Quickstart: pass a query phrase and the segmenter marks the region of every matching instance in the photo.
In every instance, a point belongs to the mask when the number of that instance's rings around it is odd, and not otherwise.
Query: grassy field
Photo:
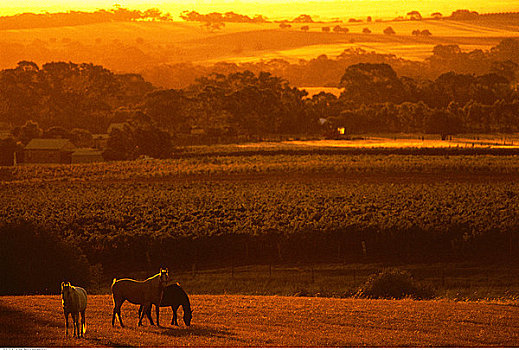
[[[124,303],[122,312],[127,328],[111,327],[112,300],[109,295],[89,296],[86,338],[79,340],[65,336],[60,296],[36,296],[0,297],[0,342],[1,346],[24,347],[242,347],[441,347],[514,347],[519,345],[519,315],[516,303],[468,302],[437,301],[334,299],[328,298],[240,296],[218,295],[192,295],[193,316],[192,327],[186,328],[179,319],[179,327],[169,325],[172,310],[163,308],[161,314],[162,328],[148,325],[147,320],[141,328],[137,326],[137,306]]]
[[[142,328],[137,326],[137,306],[128,304],[123,305],[122,312],[126,328],[112,327],[110,323],[112,306],[110,295],[89,296],[87,312],[87,331],[85,339],[78,340],[65,336],[63,315],[59,296],[38,296],[0,297],[0,342],[1,346],[30,347],[222,347],[404,347],[507,347],[519,345],[519,315],[516,304],[480,302],[367,300],[290,297],[228,296],[192,295],[191,302],[194,310],[192,327],[186,328],[179,319],[180,327],[170,326],[171,309],[162,308],[161,317],[163,328],[148,325],[147,320]]]

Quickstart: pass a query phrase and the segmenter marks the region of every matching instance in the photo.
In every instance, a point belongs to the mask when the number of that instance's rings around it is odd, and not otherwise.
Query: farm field
[[[487,49],[498,44],[504,38],[519,37],[518,26],[500,19],[473,21],[444,20],[403,21],[390,21],[366,23],[340,23],[349,29],[349,33],[343,34],[322,32],[321,26],[333,26],[337,23],[310,23],[308,32],[301,32],[300,27],[304,24],[293,24],[292,29],[280,30],[278,23],[255,24],[227,23],[222,30],[214,33],[203,30],[197,22],[158,22],[106,23],[64,27],[15,30],[2,30],[1,44],[9,48],[0,62],[0,68],[9,68],[20,60],[35,60],[39,65],[38,57],[49,56],[48,60],[68,60],[92,61],[114,70],[112,59],[121,53],[116,50],[122,50],[130,56],[136,69],[143,69],[151,64],[190,62],[202,64],[211,64],[219,61],[240,62],[266,60],[282,58],[295,63],[301,58],[308,59],[324,54],[334,57],[349,48],[359,48],[380,53],[389,53],[412,60],[422,60],[431,55],[433,46],[440,44],[457,44],[464,50]],[[429,37],[417,37],[410,34],[417,29],[427,29],[433,34]],[[387,26],[392,26],[397,35],[381,34]],[[370,28],[371,34],[361,33],[364,27]]]
[[[102,163],[87,165],[20,166],[2,169],[1,196],[6,199],[0,206],[4,223],[24,220],[49,227],[80,246],[93,264],[123,268],[129,258],[136,269],[145,269],[161,261],[188,269],[193,263],[222,265],[274,262],[308,262],[307,258],[356,262],[363,258],[362,243],[369,248],[367,258],[375,261],[452,260],[469,258],[512,259],[517,251],[518,185],[518,156],[493,156],[449,155],[445,156],[360,154],[276,154],[262,153],[235,155],[210,154],[210,147],[197,149],[179,159]]]
[[[169,325],[171,309],[161,308],[161,328],[149,326],[146,320],[143,327],[137,327],[137,307],[126,303],[121,310],[127,328],[111,327],[112,300],[110,295],[90,295],[88,301],[86,338],[79,340],[66,336],[60,296],[32,296],[0,297],[0,342],[1,346],[24,347],[260,347],[497,347],[515,347],[519,345],[519,314],[515,303],[433,301],[340,299],[268,296],[192,295],[193,318],[192,326],[187,329],[179,319],[179,327]]]

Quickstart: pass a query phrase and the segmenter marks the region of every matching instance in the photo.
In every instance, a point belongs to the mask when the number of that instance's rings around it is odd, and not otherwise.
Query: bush
[[[407,297],[415,299],[431,299],[434,297],[434,293],[432,289],[422,285],[415,281],[407,271],[396,269],[385,269],[380,273],[371,275],[365,283],[359,289],[356,294],[357,297],[380,299],[401,299]]]
[[[87,286],[90,280],[89,265],[87,260],[78,247],[72,243],[63,240],[45,228],[24,222],[6,224],[0,227],[0,295],[13,294],[50,294],[59,293],[61,281],[69,281],[73,284]]]

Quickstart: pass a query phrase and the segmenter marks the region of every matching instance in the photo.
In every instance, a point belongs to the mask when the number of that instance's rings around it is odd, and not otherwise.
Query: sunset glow
[[[428,15],[433,12],[440,12],[448,15],[454,10],[467,8],[482,13],[519,11],[518,1],[500,1],[496,0],[482,1],[472,1],[468,0],[456,1],[425,1],[413,0],[409,1],[389,0],[341,0],[306,1],[298,0],[293,1],[281,0],[260,1],[254,0],[235,0],[169,1],[159,0],[155,1],[129,0],[112,1],[108,0],[96,0],[87,2],[76,0],[71,1],[51,0],[43,2],[34,0],[27,1],[3,2],[0,6],[0,14],[5,15],[28,12],[40,13],[48,12],[85,11],[94,11],[98,9],[111,9],[115,4],[128,8],[141,10],[151,8],[157,8],[170,13],[175,17],[184,10],[194,10],[204,13],[215,11],[219,12],[234,11],[249,15],[262,14],[273,19],[277,18],[295,16],[302,13],[307,13],[324,18],[359,16],[373,16],[383,18],[388,18],[405,15],[408,11],[417,10]]]

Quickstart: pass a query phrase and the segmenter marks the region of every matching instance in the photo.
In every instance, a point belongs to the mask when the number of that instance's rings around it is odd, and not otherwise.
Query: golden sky
[[[457,1],[439,0],[435,1],[421,0],[312,0],[308,1],[300,0],[265,0],[261,1],[253,0],[184,0],[180,1],[170,0],[119,0],[115,1],[105,0],[38,0],[0,1],[0,15],[7,15],[26,12],[42,13],[47,12],[63,12],[71,10],[86,11],[93,11],[97,9],[111,9],[116,3],[126,8],[142,10],[155,7],[176,16],[184,10],[194,10],[204,13],[213,11],[222,12],[231,11],[249,15],[262,14],[272,19],[295,16],[304,13],[325,18],[361,16],[371,16],[379,18],[390,18],[403,15],[412,10],[418,10],[425,16],[438,11],[446,15],[457,9],[471,9],[481,13],[519,11],[519,0],[461,0]]]

